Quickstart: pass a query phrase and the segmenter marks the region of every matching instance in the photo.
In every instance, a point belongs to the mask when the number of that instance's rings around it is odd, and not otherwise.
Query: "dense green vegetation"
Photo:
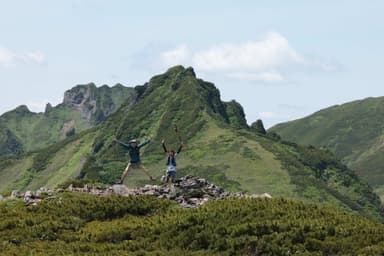
[[[331,152],[317,149],[312,146],[302,146],[294,143],[282,141],[279,143],[271,143],[265,140],[263,145],[275,153],[289,173],[291,178],[291,182],[295,184],[296,190],[300,197],[310,201],[319,203],[332,202],[339,207],[347,209],[351,209],[365,216],[370,217],[365,213],[371,212],[373,205],[379,206],[381,204],[379,198],[366,183],[360,182],[358,176],[339,161]],[[379,207],[375,209],[378,214],[381,210]],[[294,151],[294,155],[286,153]],[[379,214],[376,217],[380,219]]]
[[[63,104],[53,107],[48,104],[44,113],[36,113],[30,112],[26,106],[21,106],[0,116],[0,155],[17,155],[46,147],[100,123],[110,114],[117,110],[123,102],[129,101],[133,101],[133,89],[118,85],[113,87],[103,86],[98,88],[92,83],[87,85],[79,85],[66,92],[66,97]],[[73,103],[81,103],[81,106],[74,106]],[[89,94],[85,96],[85,91]],[[70,94],[72,98],[68,99]]]
[[[374,219],[381,219],[381,204],[371,188],[361,181],[329,152],[281,141],[276,134],[266,132],[260,119],[250,127],[246,124],[243,110],[240,104],[233,102],[221,102],[219,90],[212,84],[197,78],[192,68],[176,66],[164,73],[154,77],[146,84],[135,87],[136,102],[127,101],[104,121],[92,129],[77,133],[61,142],[19,158],[10,159],[0,165],[0,192],[8,192],[14,189],[37,189],[43,186],[54,187],[68,179],[81,178],[96,180],[109,184],[117,182],[128,161],[127,150],[114,142],[114,137],[126,142],[133,138],[144,139],[152,135],[153,141],[142,149],[142,161],[153,176],[159,179],[165,170],[164,156],[160,141],[165,138],[168,148],[176,148],[184,141],[183,151],[178,156],[178,175],[192,174],[202,177],[230,191],[244,191],[257,194],[268,193],[275,197],[298,199],[346,209]],[[133,187],[149,183],[148,177],[142,172],[134,169],[129,174],[126,180],[126,185]]]
[[[383,141],[384,137],[384,97],[379,98],[369,98],[344,104],[339,106],[334,106],[315,113],[305,118],[290,122],[281,124],[271,128],[270,131],[276,132],[287,140],[306,145],[312,145],[325,148],[331,151],[347,165],[354,170],[370,184],[373,186],[383,199],[384,197],[384,177],[382,173],[384,166],[384,158],[382,157],[384,153]]]
[[[26,207],[19,201],[9,201],[0,203],[0,229],[0,255],[183,255],[356,255],[380,255],[384,253],[384,225],[341,211],[284,199],[235,199],[210,202],[196,209],[183,209],[167,200],[141,196],[129,197],[97,197],[85,194],[73,193],[64,193],[51,198],[47,198],[40,205]]]

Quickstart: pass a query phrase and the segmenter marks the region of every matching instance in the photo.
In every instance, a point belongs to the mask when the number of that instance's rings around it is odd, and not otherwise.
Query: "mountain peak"
[[[32,113],[26,105],[22,105],[18,106],[15,110],[14,108],[14,112],[21,114],[28,114]]]
[[[187,67],[189,68],[185,69],[184,73],[188,75],[192,75],[193,77],[197,77],[196,76],[194,69],[191,67]]]
[[[169,68],[165,73],[152,77],[149,82],[143,86],[139,86],[136,90],[139,91],[138,96],[141,100],[147,97],[151,94],[156,94],[160,99],[173,98],[177,99],[178,109],[190,109],[194,114],[190,113],[193,116],[200,113],[205,112],[214,118],[214,119],[222,121],[236,128],[248,128],[243,109],[241,105],[235,101],[227,102],[222,101],[219,89],[212,83],[196,77],[196,73],[192,67],[186,68],[180,65]],[[169,95],[170,91],[173,95]]]
[[[30,111],[26,105],[21,105],[15,108],[17,109],[14,110],[19,111],[23,111],[30,112]]]
[[[178,65],[168,68],[166,72],[165,73],[165,74],[172,73],[177,73],[181,72],[185,70],[185,67],[181,65]]]
[[[168,70],[164,73],[175,72],[181,72],[187,70],[192,70],[193,72],[193,67],[190,66],[188,67],[187,68],[182,65],[176,65],[174,66],[173,66],[167,69]]]
[[[81,117],[89,122],[92,126],[104,120],[106,116],[113,112],[125,101],[134,101],[133,88],[125,87],[120,84],[110,88],[107,84],[97,88],[94,83],[90,83],[82,85],[78,85],[65,92],[63,103],[64,104],[81,113]]]
[[[46,114],[50,112],[51,112],[51,111],[53,108],[51,104],[49,103],[47,103],[45,109],[44,113],[46,113]]]
[[[71,89],[66,91],[64,95],[64,98],[63,103],[66,104],[71,105],[71,106],[84,104],[84,103],[87,99],[91,99],[92,101],[93,95],[92,93],[95,88],[96,90],[96,85],[93,83],[88,83],[90,84],[78,85],[76,86]]]

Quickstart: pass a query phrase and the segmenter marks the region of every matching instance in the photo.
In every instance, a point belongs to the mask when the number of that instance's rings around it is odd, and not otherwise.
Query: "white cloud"
[[[39,52],[19,52],[13,51],[3,47],[0,47],[0,66],[5,67],[14,67],[20,64],[35,65],[40,65],[44,63],[45,62],[45,58],[43,54]]]
[[[228,76],[234,78],[242,80],[255,81],[275,82],[281,82],[286,80],[284,76],[278,72],[274,71],[270,72],[269,71],[265,72],[256,73],[248,72],[237,72],[229,73]]]
[[[161,64],[167,67],[180,64],[181,63],[185,64],[186,63],[191,59],[192,55],[192,53],[190,49],[185,45],[180,45],[182,46],[179,46],[174,49],[169,50],[162,53],[161,54]]]
[[[201,72],[225,74],[228,77],[236,79],[252,81],[277,82],[282,82],[287,80],[285,74],[305,70],[309,68],[313,68],[326,71],[332,71],[333,67],[331,64],[325,63],[305,57],[293,48],[285,37],[275,32],[271,32],[256,40],[235,44],[222,44],[198,51],[193,51],[186,45],[182,45],[170,50],[165,51],[160,54],[160,66],[167,67],[178,64],[187,65],[191,65]]]
[[[288,40],[278,33],[271,32],[259,40],[238,44],[228,44],[212,47],[206,50],[196,53],[194,57],[194,63],[200,68],[207,71],[218,71],[222,70],[224,71],[243,70],[254,71],[267,70],[292,63],[301,63],[305,62],[303,57],[302,57],[289,45]]]
[[[277,118],[276,117],[277,115],[273,112],[267,111],[265,112],[261,112],[258,114],[260,118],[265,119]]]

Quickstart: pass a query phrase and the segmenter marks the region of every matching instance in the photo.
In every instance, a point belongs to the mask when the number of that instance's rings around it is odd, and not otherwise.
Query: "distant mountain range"
[[[384,201],[384,97],[377,98],[369,98],[327,108],[301,119],[277,125],[269,129],[270,132],[277,132],[283,139],[306,145],[312,145],[330,150],[347,165],[354,170],[370,184],[381,197]]]
[[[92,83],[84,85],[79,85],[65,92],[63,102],[54,108],[48,103],[44,113],[32,113],[25,105],[21,106],[0,116],[0,155],[17,155],[39,149],[55,143],[98,124],[103,121],[106,117],[120,107],[122,103],[134,102],[135,97],[133,88],[128,88],[118,84],[111,88],[105,85],[98,88]]]
[[[112,95],[108,101],[105,98],[111,88],[104,87],[105,92],[99,98],[81,87],[66,93],[67,97],[62,105],[47,111],[43,114],[32,114],[24,107],[14,110],[18,117],[14,123],[30,123],[30,116],[40,115],[44,116],[63,108],[70,113],[78,111],[77,119],[69,115],[42,126],[38,130],[55,128],[56,135],[48,138],[31,135],[30,139],[41,144],[28,147],[22,143],[28,135],[24,137],[9,129],[14,144],[20,143],[20,150],[14,150],[13,155],[3,155],[0,161],[0,191],[36,189],[43,186],[53,187],[69,179],[78,178],[96,179],[104,183],[113,183],[119,178],[128,161],[125,149],[112,141],[116,138],[125,142],[133,138],[141,140],[153,136],[153,141],[142,149],[142,160],[152,175],[158,178],[164,173],[165,165],[160,140],[165,139],[169,148],[175,148],[183,141],[184,145],[183,150],[178,157],[178,175],[192,174],[205,178],[231,191],[246,191],[257,194],[268,193],[275,197],[283,197],[324,204],[352,211],[371,218],[381,219],[381,202],[370,186],[360,181],[357,175],[340,162],[331,152],[280,140],[275,133],[265,131],[261,119],[248,127],[242,106],[235,101],[223,102],[220,97],[220,93],[214,84],[197,78],[193,69],[176,65],[163,74],[152,77],[149,82],[131,89],[118,88],[126,93],[117,100]],[[126,182],[128,186],[138,186],[148,183],[148,179],[140,170],[134,170],[129,173]],[[83,123],[82,128],[64,124],[70,120],[75,123]],[[8,121],[1,121],[8,127],[17,127],[8,125]],[[96,110],[101,105],[102,115]],[[75,127],[75,133],[70,132],[71,127]],[[112,101],[115,107],[109,107]]]

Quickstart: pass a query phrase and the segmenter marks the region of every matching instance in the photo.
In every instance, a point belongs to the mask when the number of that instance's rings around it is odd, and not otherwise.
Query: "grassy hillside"
[[[19,201],[0,202],[1,219],[0,224],[0,239],[2,243],[0,254],[7,255],[219,255],[382,255],[384,251],[384,225],[341,211],[284,199],[237,199],[212,201],[196,209],[184,209],[166,200],[143,196],[127,197],[97,197],[85,194],[65,193],[52,198],[47,199],[37,206],[26,207]]]
[[[105,117],[112,113],[124,102],[133,100],[133,89],[117,85],[113,87],[103,86],[98,88],[93,84],[87,85],[79,85],[66,92],[63,104],[53,107],[48,104],[45,113],[36,113],[30,112],[26,106],[21,106],[0,116],[0,155],[18,155],[40,149],[74,135],[99,123],[105,119]]]
[[[233,101],[228,103],[221,101],[219,92],[213,84],[196,78],[193,69],[177,66],[160,75],[154,77],[146,84],[135,88],[136,100],[134,104],[127,102],[98,126],[20,159],[12,159],[4,163],[0,173],[10,173],[16,169],[16,165],[23,166],[24,170],[18,170],[19,176],[11,178],[0,186],[0,191],[8,191],[14,188],[23,189],[36,189],[44,185],[54,186],[69,178],[79,177],[99,180],[105,183],[112,183],[118,180],[128,161],[125,149],[112,141],[115,137],[125,142],[132,138],[144,139],[152,134],[154,140],[142,149],[142,160],[153,176],[160,178],[164,173],[165,161],[160,142],[164,137],[169,148],[176,148],[182,139],[185,145],[178,159],[178,175],[193,174],[203,177],[231,191],[246,191],[259,194],[267,192],[276,197],[283,197],[319,203],[346,209],[376,219],[381,219],[380,212],[381,206],[379,200],[370,187],[360,181],[354,173],[338,162],[332,153],[281,141],[271,134],[264,134],[261,121],[253,128],[247,126],[241,105]],[[148,178],[139,170],[134,170],[128,174],[126,182],[128,186],[138,186],[148,183]],[[175,133],[175,125],[179,130]]]
[[[54,187],[66,180],[75,178],[79,175],[82,168],[91,149],[92,139],[92,135],[91,130],[77,135],[44,149],[21,157],[11,156],[0,158],[0,191],[4,193],[8,193],[12,190],[20,190],[37,189],[44,186]]]
[[[332,151],[346,164],[353,169],[379,192],[383,200],[384,198],[384,176],[382,175],[384,170],[384,158],[382,157],[384,153],[384,97],[379,98],[370,98],[341,105],[325,109],[305,118],[290,122],[281,124],[271,128],[270,131],[275,131],[285,139],[302,144],[313,145],[326,148]]]

